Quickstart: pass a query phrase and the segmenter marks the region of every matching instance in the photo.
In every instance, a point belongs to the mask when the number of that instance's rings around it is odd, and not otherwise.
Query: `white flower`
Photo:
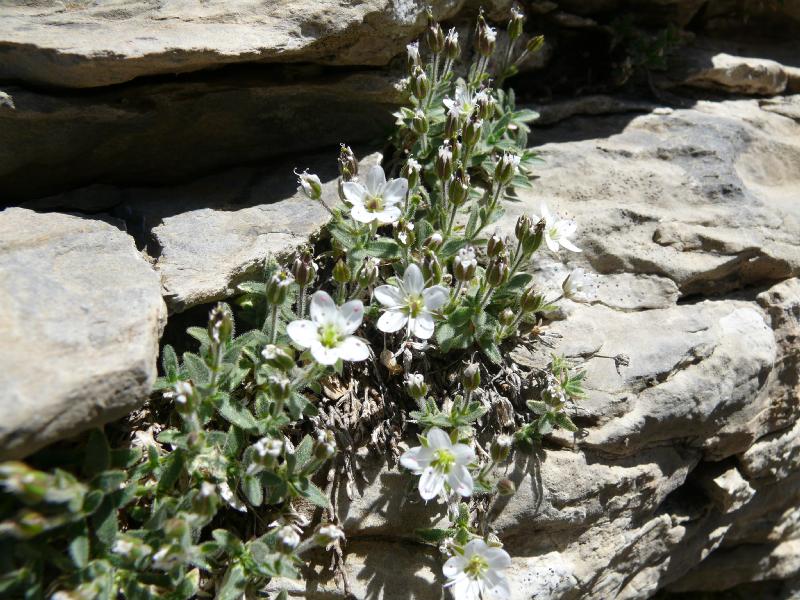
[[[465,497],[472,495],[474,487],[473,479],[466,466],[474,460],[475,452],[465,444],[453,443],[447,433],[436,427],[432,427],[427,434],[427,445],[412,448],[403,454],[400,459],[400,463],[406,468],[421,476],[419,482],[419,490],[421,497],[425,500],[433,499],[443,491],[446,483],[453,492]]]
[[[134,548],[134,544],[130,540],[122,538],[118,538],[114,543],[111,550],[113,553],[118,554],[124,556],[129,556]]]
[[[475,104],[475,98],[470,93],[463,79],[458,79],[454,95],[454,99],[446,98],[443,101],[444,106],[452,113],[456,111],[463,116],[468,116],[472,111]]]
[[[263,458],[267,456],[278,458],[281,454],[283,450],[283,441],[279,439],[273,438],[265,437],[254,444],[254,448],[258,455]]]
[[[236,510],[242,512],[247,512],[247,509],[243,502],[239,499],[232,489],[227,481],[224,481],[218,485],[219,493],[223,500],[230,506]]]
[[[574,234],[577,228],[577,224],[573,220],[561,219],[556,215],[551,214],[546,205],[543,202],[541,206],[542,217],[545,221],[545,227],[544,236],[546,244],[551,251],[557,252],[560,246],[575,252],[582,252],[568,238]]]
[[[449,293],[446,287],[439,285],[435,285],[428,288],[424,287],[425,280],[420,268],[412,263],[405,271],[402,282],[399,282],[399,287],[384,285],[377,287],[374,292],[375,297],[387,310],[382,314],[377,323],[378,329],[389,334],[398,331],[408,324],[408,331],[420,339],[429,339],[433,334],[435,325],[432,313],[446,304],[449,300]]]
[[[585,302],[589,300],[586,290],[588,281],[583,268],[575,268],[562,283],[562,293],[565,298],[578,302]]]
[[[309,199],[317,200],[321,199],[322,189],[320,178],[314,174],[309,174],[307,170],[301,173],[294,171],[298,179],[298,190],[304,193]]]
[[[300,537],[296,530],[291,525],[285,525],[278,530],[276,535],[281,549],[290,552],[297,548],[301,541]]]
[[[419,42],[415,42],[411,43],[406,46],[408,61],[415,65],[420,63]]]
[[[342,189],[346,200],[352,205],[351,216],[354,220],[364,223],[370,223],[377,220],[381,224],[395,223],[401,217],[401,210],[397,205],[404,201],[408,188],[408,180],[404,178],[391,179],[387,182],[383,168],[378,165],[373,165],[368,171],[366,177],[366,186],[356,181],[343,182]]]
[[[503,571],[511,565],[511,559],[507,552],[500,548],[488,546],[483,539],[474,539],[467,543],[463,550],[463,554],[457,554],[446,561],[442,572],[449,580],[445,586],[451,588],[455,600],[507,600],[510,596],[510,587],[507,579]]]
[[[369,348],[365,342],[353,334],[361,324],[364,310],[361,300],[352,300],[339,307],[325,291],[318,291],[313,294],[309,311],[311,320],[297,320],[289,323],[286,330],[288,335],[296,345],[304,349],[309,348],[313,359],[323,365],[333,365],[340,359],[348,361],[362,361],[369,357]]]
[[[321,546],[325,546],[328,551],[337,541],[345,539],[345,535],[343,530],[337,526],[332,524],[320,526],[315,536],[316,543]]]

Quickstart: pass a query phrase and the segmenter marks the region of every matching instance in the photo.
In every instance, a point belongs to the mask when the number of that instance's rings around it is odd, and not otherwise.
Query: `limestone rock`
[[[729,92],[757,95],[773,95],[782,93],[786,88],[788,76],[781,64],[767,59],[747,58],[721,53],[712,57],[709,66],[694,73],[686,80],[686,84],[699,87],[720,88]]]
[[[0,213],[0,359],[4,367],[0,375],[0,454],[3,458],[24,456],[54,440],[122,416],[145,401],[155,377],[159,334],[166,318],[157,275],[137,251],[132,240],[112,222],[60,214],[39,214],[24,209],[10,208]]]
[[[118,84],[145,75],[181,73],[246,62],[307,62],[338,65],[383,65],[424,29],[426,5],[433,4],[437,17],[446,18],[455,14],[464,4],[463,0],[439,0],[435,2],[375,0],[353,3],[349,2],[296,0],[277,2],[269,0],[213,0],[201,3],[182,0],[166,3],[153,0],[94,2],[27,2],[5,7],[0,29],[0,50],[4,57],[0,71],[0,79],[13,79],[55,86],[90,87]]]

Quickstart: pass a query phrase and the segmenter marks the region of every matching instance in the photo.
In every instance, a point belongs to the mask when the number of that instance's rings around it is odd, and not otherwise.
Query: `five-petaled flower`
[[[456,111],[463,117],[470,115],[475,104],[476,98],[470,92],[465,82],[460,78],[456,85],[453,99],[445,98],[442,102],[449,112],[456,113]]]
[[[351,217],[356,221],[363,223],[371,223],[375,221],[381,224],[387,224],[397,222],[401,215],[401,209],[398,205],[404,201],[408,188],[408,180],[402,177],[387,181],[383,168],[378,165],[374,165],[367,171],[365,185],[355,181],[347,181],[342,184],[342,188],[345,198],[351,205]]]
[[[450,587],[455,600],[507,600],[510,596],[510,588],[509,583],[503,571],[509,567],[511,563],[510,555],[503,549],[489,546],[483,539],[473,539],[464,546],[462,553],[453,556],[447,560],[443,568],[443,573],[449,580],[444,586]]]
[[[467,467],[475,458],[475,453],[469,446],[459,443],[453,443],[447,433],[438,427],[433,427],[427,433],[426,444],[410,449],[401,456],[400,463],[420,476],[418,488],[421,496],[424,500],[433,499],[443,492],[446,484],[454,492],[464,497],[471,496],[475,485]]]
[[[575,221],[567,219],[561,219],[556,215],[551,214],[546,205],[543,202],[541,206],[542,217],[545,221],[544,239],[549,249],[554,252],[558,251],[560,246],[575,252],[582,252],[568,238],[574,234],[577,228]]]
[[[369,357],[369,346],[361,339],[353,335],[361,324],[363,317],[363,303],[359,300],[352,300],[338,308],[333,300],[325,291],[318,291],[313,294],[309,309],[311,320],[296,320],[288,324],[286,331],[294,343],[301,348],[309,349],[314,360],[323,365],[334,365],[339,359],[349,361],[362,361]]]
[[[425,288],[425,279],[418,265],[412,264],[406,268],[402,281],[398,281],[398,286],[384,285],[377,287],[374,292],[374,296],[386,309],[377,322],[378,329],[387,333],[392,333],[398,331],[407,325],[410,333],[421,339],[429,339],[433,334],[435,327],[434,323],[433,312],[438,310],[450,300],[448,289],[440,284]]]

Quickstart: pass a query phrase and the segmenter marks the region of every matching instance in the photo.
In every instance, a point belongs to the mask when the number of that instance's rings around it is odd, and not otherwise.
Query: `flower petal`
[[[408,266],[403,276],[403,283],[405,290],[408,294],[422,294],[424,287],[424,277],[420,269],[417,265],[412,263],[412,264]]]
[[[353,205],[361,205],[363,206],[367,192],[366,188],[359,183],[350,181],[351,182],[343,182],[342,189],[346,201]]]
[[[441,285],[435,285],[429,288],[428,288],[423,291],[423,297],[426,308],[431,311],[435,311],[438,310],[448,302],[450,298],[449,289]]]
[[[338,315],[337,307],[334,301],[328,293],[321,290],[314,293],[311,300],[309,311],[311,318],[315,323],[320,324],[330,323],[336,319]]]
[[[389,309],[381,315],[377,323],[377,326],[380,331],[387,333],[393,333],[403,328],[408,320],[408,316],[400,310]]]
[[[335,364],[339,358],[338,348],[328,348],[317,341],[311,345],[310,350],[312,356],[317,363],[328,366]]]
[[[429,465],[433,457],[433,453],[430,449],[423,446],[419,446],[406,451],[400,458],[400,464],[404,467],[414,472],[419,473]]]
[[[471,447],[465,444],[457,443],[452,446],[451,450],[456,458],[456,463],[462,465],[467,465],[475,459],[475,452]]]
[[[467,497],[472,495],[474,488],[473,478],[465,466],[461,465],[456,465],[451,470],[447,477],[448,483],[454,492],[464,497]]]
[[[432,427],[426,435],[428,443],[428,447],[433,450],[444,448],[451,448],[452,444],[449,435],[441,429],[437,427]]]
[[[448,579],[453,579],[463,572],[467,565],[467,561],[464,557],[456,554],[447,560],[443,566],[442,572]]]
[[[480,600],[481,592],[481,583],[477,580],[465,576],[464,578],[457,580],[451,588],[454,596],[455,600]]]
[[[511,564],[511,559],[508,553],[501,548],[489,547],[483,553],[491,569],[500,570],[508,568]]]
[[[399,288],[389,285],[382,285],[374,289],[374,296],[384,307],[393,307],[403,305],[403,296]]]
[[[388,206],[382,211],[373,213],[378,221],[383,224],[391,224],[396,222],[400,219],[402,212],[400,208],[396,206]]]
[[[503,574],[489,570],[485,576],[485,583],[487,600],[508,600],[511,594],[510,587],[507,579]]]
[[[374,165],[368,169],[366,177],[366,187],[369,193],[373,195],[379,195],[382,187],[386,182],[385,174],[383,168],[378,165]]]
[[[388,181],[383,190],[382,196],[385,205],[396,205],[404,200],[408,190],[408,180],[405,178],[397,178]]]
[[[432,315],[427,312],[422,312],[417,318],[413,320],[413,324],[412,331],[415,336],[420,339],[426,340],[431,338],[435,329],[435,323]]]
[[[569,239],[565,238],[561,238],[559,241],[561,245],[565,248],[574,252],[581,252],[581,249],[577,248]]]
[[[295,344],[303,349],[308,348],[314,343],[318,341],[318,328],[317,324],[309,320],[297,320],[289,323],[286,328],[286,332]]]
[[[347,302],[339,308],[339,316],[341,317],[344,333],[349,334],[347,335],[354,333],[362,323],[364,312],[363,304],[361,300],[352,300]]]
[[[577,229],[577,223],[573,220],[564,219],[557,222],[555,226],[560,236],[568,237],[573,235]]]
[[[445,475],[429,466],[424,469],[420,477],[419,484],[419,490],[421,497],[425,500],[430,500],[439,495],[443,488],[445,480]]]
[[[377,216],[377,213],[371,212],[366,209],[364,205],[360,204],[354,204],[351,209],[350,215],[353,220],[363,223],[370,223],[376,220]]]
[[[365,341],[355,336],[349,336],[342,340],[337,347],[339,357],[344,360],[355,362],[365,360],[369,357],[369,347]]]
[[[548,208],[544,202],[541,203],[541,207],[542,218],[548,223],[549,223],[553,220],[552,215]]]
[[[559,246],[558,242],[553,239],[549,234],[545,234],[544,238],[547,245],[549,249],[553,252],[558,252]]]

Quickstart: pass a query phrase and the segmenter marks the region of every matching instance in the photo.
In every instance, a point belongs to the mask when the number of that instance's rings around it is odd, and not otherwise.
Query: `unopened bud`
[[[420,176],[421,168],[420,163],[413,158],[409,158],[401,170],[401,176],[407,179],[408,183],[408,189],[413,190],[418,185]]]
[[[373,285],[377,282],[379,275],[379,266],[377,260],[366,256],[356,275],[356,281],[358,285],[365,289]]]
[[[316,263],[314,262],[310,251],[306,250],[301,253],[297,254],[291,268],[292,274],[295,280],[302,288],[313,282],[318,270]]]
[[[426,33],[426,41],[430,50],[434,54],[439,54],[443,49],[445,40],[443,31],[439,23],[434,20],[432,13],[428,8],[428,25]]]
[[[276,546],[278,551],[283,554],[291,554],[299,545],[301,540],[299,535],[291,525],[285,525],[276,532]]]
[[[514,483],[509,478],[505,478],[497,481],[497,490],[500,496],[509,496],[513,495],[516,491],[516,487]]]
[[[529,255],[535,252],[540,247],[544,237],[544,232],[546,225],[545,219],[541,219],[530,231],[527,237],[522,239],[522,250],[525,255]]]
[[[493,28],[488,26],[482,13],[478,18],[476,41],[476,46],[478,51],[482,56],[487,57],[491,56],[494,51],[496,43],[496,30]]]
[[[505,151],[503,155],[497,162],[495,168],[495,178],[499,184],[506,185],[511,182],[511,181],[515,175],[520,162],[520,157]]]
[[[209,316],[208,331],[209,336],[214,343],[219,344],[224,344],[229,341],[233,332],[233,317],[230,307],[224,303],[218,303],[211,311]]]
[[[525,288],[520,300],[521,310],[526,313],[535,312],[541,309],[543,305],[543,296],[536,293],[533,287]]]
[[[295,365],[294,357],[285,350],[275,345],[271,344],[263,348],[262,355],[266,364],[276,369],[284,371],[290,371]]]
[[[435,160],[435,166],[437,174],[441,180],[448,180],[452,174],[453,170],[453,155],[452,150],[448,144],[443,144],[438,150],[437,156]]]
[[[505,251],[506,247],[506,241],[496,233],[489,238],[487,245],[487,255],[491,258],[497,257]]]
[[[283,375],[271,375],[268,380],[268,387],[270,395],[273,400],[282,402],[289,398],[291,391],[291,381]]]
[[[505,256],[500,256],[493,260],[486,272],[486,280],[491,287],[498,287],[506,282],[510,274],[508,262]]]
[[[462,139],[467,148],[472,148],[477,144],[481,137],[483,123],[482,119],[478,118],[476,114],[467,120],[462,133]]]
[[[345,284],[350,282],[352,275],[351,271],[347,264],[343,259],[339,259],[335,265],[333,269],[333,277],[336,282],[340,284]]]
[[[464,282],[472,280],[475,275],[477,267],[477,261],[474,248],[468,247],[460,250],[456,256],[453,265],[453,275],[458,280]]]
[[[504,461],[508,458],[513,442],[512,438],[506,434],[501,434],[493,441],[490,447],[490,454],[493,461],[500,463]]]
[[[469,196],[470,184],[470,178],[465,169],[460,166],[456,171],[455,175],[450,184],[449,191],[449,200],[454,206],[459,207],[465,203]]]
[[[543,47],[545,39],[543,35],[540,35],[530,39],[527,43],[526,48],[527,52],[532,54],[537,52]]]
[[[513,324],[516,316],[514,312],[511,308],[505,308],[499,315],[499,320],[502,326],[508,327]]]
[[[480,367],[478,363],[469,363],[464,369],[462,373],[462,384],[465,391],[470,392],[474,391],[479,388],[481,380],[480,371]]]
[[[523,214],[518,217],[515,228],[515,235],[518,240],[523,243],[526,237],[530,234],[533,227],[533,223],[531,218],[527,214]]]
[[[282,304],[287,297],[290,286],[294,283],[294,278],[286,269],[282,269],[271,276],[266,285],[266,296],[268,303],[274,306]]]
[[[437,257],[434,253],[427,251],[423,260],[422,267],[423,276],[425,277],[426,281],[432,285],[441,283],[442,277],[442,267]]]
[[[525,16],[518,5],[514,5],[511,10],[511,15],[508,27],[508,33],[509,37],[512,41],[518,39],[522,33],[525,19]]]
[[[430,88],[430,84],[426,74],[420,66],[415,67],[410,79],[411,90],[414,97],[421,101],[426,98]]]
[[[443,244],[443,235],[439,232],[435,232],[423,241],[423,247],[430,250],[430,251],[435,252],[440,249]]]
[[[307,169],[306,171],[299,173],[295,170],[298,180],[298,190],[304,193],[309,199],[316,200],[320,200],[322,195],[322,187],[321,182],[318,176],[314,174],[309,174]]]
[[[424,380],[423,375],[418,373],[413,374],[409,374],[406,378],[406,388],[410,396],[415,400],[421,400],[428,394],[428,386]]]
[[[343,181],[352,181],[358,174],[358,163],[351,148],[345,144],[341,144],[338,160],[337,159],[340,175]]]
[[[427,133],[429,128],[429,123],[427,118],[424,112],[420,110],[417,110],[414,115],[411,122],[411,128],[413,132],[419,136],[421,136]]]

